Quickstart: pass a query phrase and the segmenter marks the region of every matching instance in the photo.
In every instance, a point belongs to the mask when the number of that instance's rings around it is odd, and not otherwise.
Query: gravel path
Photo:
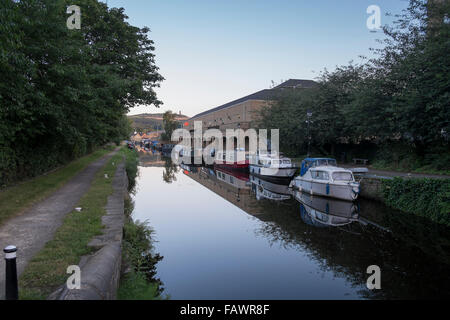
[[[450,177],[450,176],[446,175],[427,174],[421,173],[411,173],[394,171],[378,170],[362,165],[351,165],[349,164],[341,165],[337,165],[346,168],[354,168],[367,167],[369,171],[368,174],[377,177],[375,176],[384,177],[401,177],[422,178],[426,178],[445,179],[449,179]]]
[[[18,247],[17,256],[17,269],[19,277],[23,271],[28,261],[43,248],[46,243],[53,238],[55,232],[61,225],[66,214],[72,211],[86,191],[88,190],[95,175],[98,171],[112,156],[118,152],[119,148],[92,163],[70,180],[62,187],[47,198],[37,203],[20,215],[10,219],[0,227],[0,248],[1,252],[0,265],[0,300],[4,298],[5,282],[5,264],[3,250],[7,245],[14,245]]]

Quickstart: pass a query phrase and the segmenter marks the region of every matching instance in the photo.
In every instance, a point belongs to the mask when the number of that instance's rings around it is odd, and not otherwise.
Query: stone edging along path
[[[1,249],[9,245],[14,245],[18,248],[17,257],[17,270],[19,278],[29,260],[44,247],[46,243],[52,239],[56,231],[62,224],[64,217],[73,210],[81,198],[89,188],[95,175],[105,164],[108,160],[118,152],[119,148],[93,162],[71,179],[63,186],[45,199],[37,203],[28,209],[22,214],[10,219],[0,227],[0,247]],[[4,299],[5,279],[5,262],[2,257],[0,260],[0,300]]]
[[[102,218],[102,223],[105,227],[102,235],[94,238],[88,245],[99,250],[91,255],[82,257],[79,266],[81,270],[81,289],[68,289],[66,284],[50,295],[48,299],[55,300],[108,300],[115,299],[120,279],[120,275],[122,258],[122,243],[123,229],[125,221],[124,210],[124,197],[127,192],[128,182],[124,162],[117,166],[113,182],[113,193],[108,198],[106,208],[106,213]]]

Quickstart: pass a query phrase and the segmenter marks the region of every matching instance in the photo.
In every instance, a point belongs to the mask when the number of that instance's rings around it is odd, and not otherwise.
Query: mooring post
[[[18,300],[18,285],[17,278],[16,255],[17,249],[14,245],[10,245],[3,249],[5,256],[6,268],[5,277],[6,275],[5,284],[5,300]]]

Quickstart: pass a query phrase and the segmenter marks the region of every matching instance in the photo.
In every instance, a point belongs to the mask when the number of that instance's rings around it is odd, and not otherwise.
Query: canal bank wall
[[[363,178],[360,182],[360,197],[366,199],[373,200],[385,203],[383,194],[382,183],[383,178]]]
[[[106,208],[105,206],[106,213],[102,218],[102,223],[104,227],[102,234],[92,239],[88,245],[97,250],[91,255],[82,257],[79,264],[81,275],[81,289],[69,289],[65,284],[49,296],[49,300],[115,300],[120,281],[122,262],[122,252],[123,230],[125,222],[124,205],[124,199],[128,192],[128,180],[125,168],[125,162],[118,165],[112,182],[113,192],[108,198]]]

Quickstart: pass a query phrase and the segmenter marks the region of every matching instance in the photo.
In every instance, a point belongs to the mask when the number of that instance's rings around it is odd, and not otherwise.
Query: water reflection
[[[255,195],[257,200],[260,200],[264,198],[270,200],[276,201],[280,201],[287,200],[291,198],[291,190],[288,186],[289,181],[272,181],[264,180],[256,176],[250,175],[250,180],[252,184],[252,190]]]
[[[305,193],[297,191],[295,191],[294,196],[300,203],[300,212],[302,220],[306,223],[318,227],[328,227],[333,226],[337,227],[346,225],[358,220],[359,207],[357,203],[321,197],[315,197]]]
[[[174,164],[172,162],[169,158],[165,158],[164,161],[164,167],[163,178],[164,182],[169,183],[171,183],[177,180],[176,175],[177,172],[178,174],[178,166],[177,166]]]
[[[397,299],[443,297],[450,297],[450,281],[448,275],[450,271],[450,236],[448,228],[434,224],[425,219],[389,209],[378,203],[361,200],[355,203],[311,196],[297,191],[292,193],[285,181],[267,181],[244,173],[206,167],[182,165],[180,172],[168,164],[163,168],[172,178],[164,182],[182,180],[181,175],[199,183],[192,186],[191,194],[199,193],[202,186],[213,192],[217,197],[204,202],[199,197],[197,207],[190,209],[189,214],[182,214],[198,226],[194,237],[210,239],[219,247],[232,248],[227,261],[223,260],[224,250],[209,251],[208,260],[195,263],[188,257],[182,262],[194,266],[187,271],[202,285],[209,287],[205,291],[218,293],[213,298],[309,298],[344,298],[336,292],[340,290],[351,291],[350,297],[377,299]],[[255,222],[245,222],[255,235],[270,245],[265,246],[240,231],[235,217],[228,208],[228,218],[234,229],[224,229],[226,224],[206,224],[205,219],[211,216],[211,211],[223,206],[221,199],[226,200],[250,216]],[[214,264],[214,272],[225,273],[238,278],[248,286],[230,296],[218,294],[232,287],[233,283],[223,282],[215,286],[213,280],[202,282],[202,274],[197,269],[199,263],[214,263],[209,261],[222,261]],[[368,290],[365,286],[367,266],[375,264],[382,269],[382,290]],[[243,239],[258,242],[257,249],[248,252],[239,257],[239,248],[248,245]],[[332,274],[332,278],[314,276],[311,272],[304,274],[311,266],[323,273]],[[198,251],[208,250],[208,241],[196,243]],[[174,231],[167,236],[175,243],[183,241]],[[222,232],[235,234],[217,241],[215,235]],[[179,279],[172,287],[172,293],[183,289]],[[275,268],[269,257],[275,255],[279,264]],[[236,263],[235,259],[239,260],[239,268],[236,274],[231,273]],[[173,254],[185,255],[185,248],[174,250]],[[161,278],[165,283],[173,274],[169,273]],[[257,278],[259,268],[266,270]],[[262,290],[256,290],[264,284],[268,285]],[[141,179],[154,179],[154,177],[141,177]],[[209,269],[203,269],[203,273],[213,271]],[[181,298],[196,298],[187,295]],[[161,252],[166,257],[171,254]],[[271,295],[272,290],[279,294]],[[259,261],[256,265],[250,261]],[[335,290],[335,296],[330,290]]]

